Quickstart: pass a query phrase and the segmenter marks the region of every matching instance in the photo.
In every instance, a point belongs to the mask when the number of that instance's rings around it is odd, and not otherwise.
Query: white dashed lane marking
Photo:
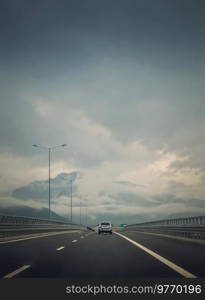
[[[57,247],[56,251],[59,251],[65,248],[66,247],[62,246],[58,248]]]
[[[4,278],[11,278],[27,269],[31,266],[29,265],[25,265],[12,272],[4,276]]]

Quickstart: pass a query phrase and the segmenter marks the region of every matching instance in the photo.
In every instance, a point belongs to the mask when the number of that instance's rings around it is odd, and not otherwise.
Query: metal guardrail
[[[175,218],[169,219],[159,220],[155,221],[139,223],[135,224],[128,225],[125,227],[136,226],[178,226],[188,226],[201,225],[205,225],[205,216],[196,216],[194,217]]]
[[[45,233],[52,232],[65,232],[69,230],[88,230],[85,226],[77,224],[66,222],[62,222],[58,220],[39,219],[30,217],[18,216],[0,215],[0,240],[3,239],[16,236],[21,236]]]
[[[21,225],[24,224],[72,224],[74,223],[65,222],[53,219],[44,219],[29,217],[21,216],[3,215],[0,214],[0,225],[3,224]]]
[[[126,230],[132,230],[136,231],[167,235],[178,236],[187,238],[200,239],[204,240],[205,238],[205,216],[196,216],[198,217],[193,217],[177,218],[161,220],[141,223],[134,224],[128,225],[123,228]]]

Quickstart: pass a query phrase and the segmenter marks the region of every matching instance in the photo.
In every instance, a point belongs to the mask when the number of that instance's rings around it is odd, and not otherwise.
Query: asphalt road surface
[[[176,239],[129,231],[122,231],[118,233],[98,235],[96,232],[88,231],[76,231],[67,233],[17,241],[0,243],[0,278],[15,278],[19,277],[28,278],[92,278],[176,278],[184,278],[205,277],[205,245]]]

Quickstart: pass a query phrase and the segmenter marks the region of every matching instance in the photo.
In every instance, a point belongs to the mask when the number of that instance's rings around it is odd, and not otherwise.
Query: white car
[[[107,221],[103,221],[99,223],[98,228],[98,234],[105,232],[111,234],[112,234],[112,226],[111,222]]]

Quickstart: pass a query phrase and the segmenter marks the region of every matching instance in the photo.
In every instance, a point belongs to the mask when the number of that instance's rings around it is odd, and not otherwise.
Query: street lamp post
[[[80,203],[80,226],[81,224],[81,201]]]
[[[88,225],[88,200],[89,199],[85,198],[86,203],[85,204],[85,224],[87,228]]]
[[[86,203],[85,210],[85,218],[86,228],[87,226],[87,205]]]
[[[51,211],[50,206],[51,206],[50,204],[51,200],[50,202],[51,197],[50,188],[50,164],[51,150],[55,149],[53,148],[63,147],[67,146],[67,144],[57,145],[59,146],[48,147],[42,146],[35,144],[31,145],[34,147],[36,147],[48,150],[49,170],[49,179],[48,183],[49,187],[48,191],[49,203],[49,220],[50,218]]]
[[[71,209],[70,214],[71,212],[70,220],[71,218],[71,224],[72,222],[72,179],[70,180],[71,188],[71,195],[70,193],[71,197]]]
[[[51,148],[48,148],[49,152],[49,220],[50,218],[50,160]]]

